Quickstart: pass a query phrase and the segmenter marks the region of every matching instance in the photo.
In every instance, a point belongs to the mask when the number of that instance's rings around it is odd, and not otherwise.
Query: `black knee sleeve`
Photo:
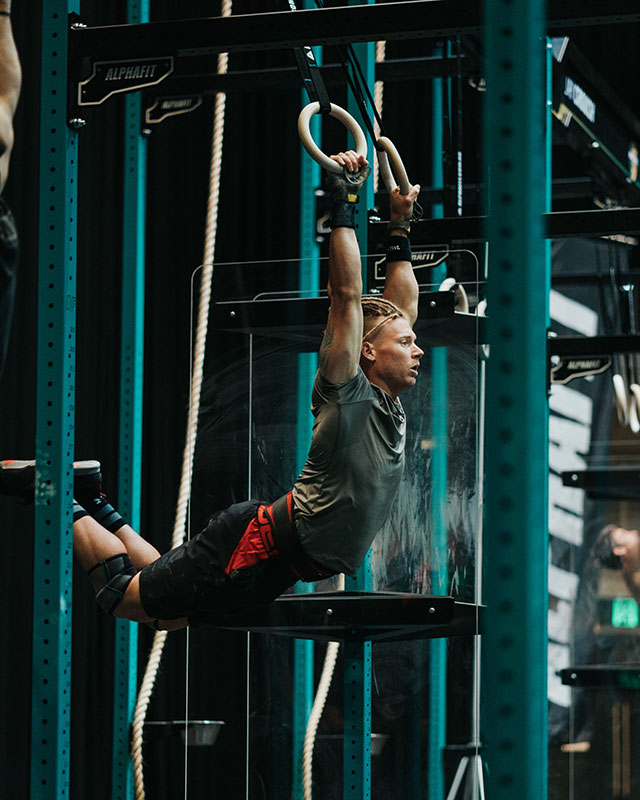
[[[130,582],[137,572],[126,553],[122,553],[111,557],[98,563],[90,570],[88,574],[96,594],[96,600],[102,609],[111,615],[122,598]]]

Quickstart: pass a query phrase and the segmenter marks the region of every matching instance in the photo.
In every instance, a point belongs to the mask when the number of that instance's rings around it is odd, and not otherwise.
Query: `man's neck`
[[[371,378],[367,376],[368,379],[371,384],[386,394],[396,403],[398,402],[398,394],[394,394],[383,382],[375,378]]]

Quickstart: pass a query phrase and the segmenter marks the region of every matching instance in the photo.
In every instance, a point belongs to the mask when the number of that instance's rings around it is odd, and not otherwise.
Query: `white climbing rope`
[[[384,85],[384,81],[376,80],[374,86],[374,102],[379,114],[381,115],[383,103]],[[375,58],[376,63],[380,63],[385,61],[386,53],[386,41],[376,41]],[[379,183],[379,169],[378,158],[373,158],[373,188],[374,194],[378,191]],[[374,129],[376,140],[380,138],[380,130],[377,118],[374,121]]]
[[[203,371],[208,325],[219,202],[226,95],[220,91],[215,98],[209,190],[200,295],[191,378],[190,398],[181,477],[171,547],[177,547],[184,541],[186,534],[187,511],[191,490],[193,465],[203,377]],[[144,722],[157,675],[167,635],[167,631],[156,631],[137,699],[132,730],[132,752],[136,800],[144,800],[145,796],[142,751]],[[228,53],[218,55],[217,74],[226,74],[228,65]],[[222,0],[220,16],[231,16],[232,0]]]
[[[329,642],[325,656],[323,668],[316,692],[315,698],[306,728],[303,749],[303,800],[312,800],[312,776],[313,754],[317,730],[324,708],[335,670],[335,666],[340,646],[339,642]],[[344,591],[344,574],[339,576],[338,591]]]
[[[306,730],[303,751],[303,792],[304,800],[312,800],[312,773],[313,753],[317,729],[326,701],[331,684],[340,645],[339,642],[329,642],[327,648],[322,672]]]

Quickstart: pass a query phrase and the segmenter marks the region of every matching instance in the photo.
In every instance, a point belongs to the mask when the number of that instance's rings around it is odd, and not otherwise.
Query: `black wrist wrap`
[[[331,199],[331,209],[328,222],[332,230],[339,227],[355,228],[355,208],[359,200],[358,192],[362,182],[351,182],[345,176],[334,173],[324,173],[324,187]]]
[[[335,200],[332,204],[329,220],[329,224],[332,230],[339,227],[355,228],[355,208],[359,198],[357,194],[348,194],[346,200]]]
[[[390,236],[387,243],[386,254],[386,259],[387,263],[402,261],[406,261],[411,262],[411,245],[408,237],[398,236]]]

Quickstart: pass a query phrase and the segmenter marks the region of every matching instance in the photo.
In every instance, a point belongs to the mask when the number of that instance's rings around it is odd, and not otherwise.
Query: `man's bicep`
[[[360,303],[336,310],[333,305],[330,310],[327,323],[319,353],[319,370],[323,377],[331,383],[342,383],[354,377],[357,371],[360,358],[362,335],[362,312]]]

